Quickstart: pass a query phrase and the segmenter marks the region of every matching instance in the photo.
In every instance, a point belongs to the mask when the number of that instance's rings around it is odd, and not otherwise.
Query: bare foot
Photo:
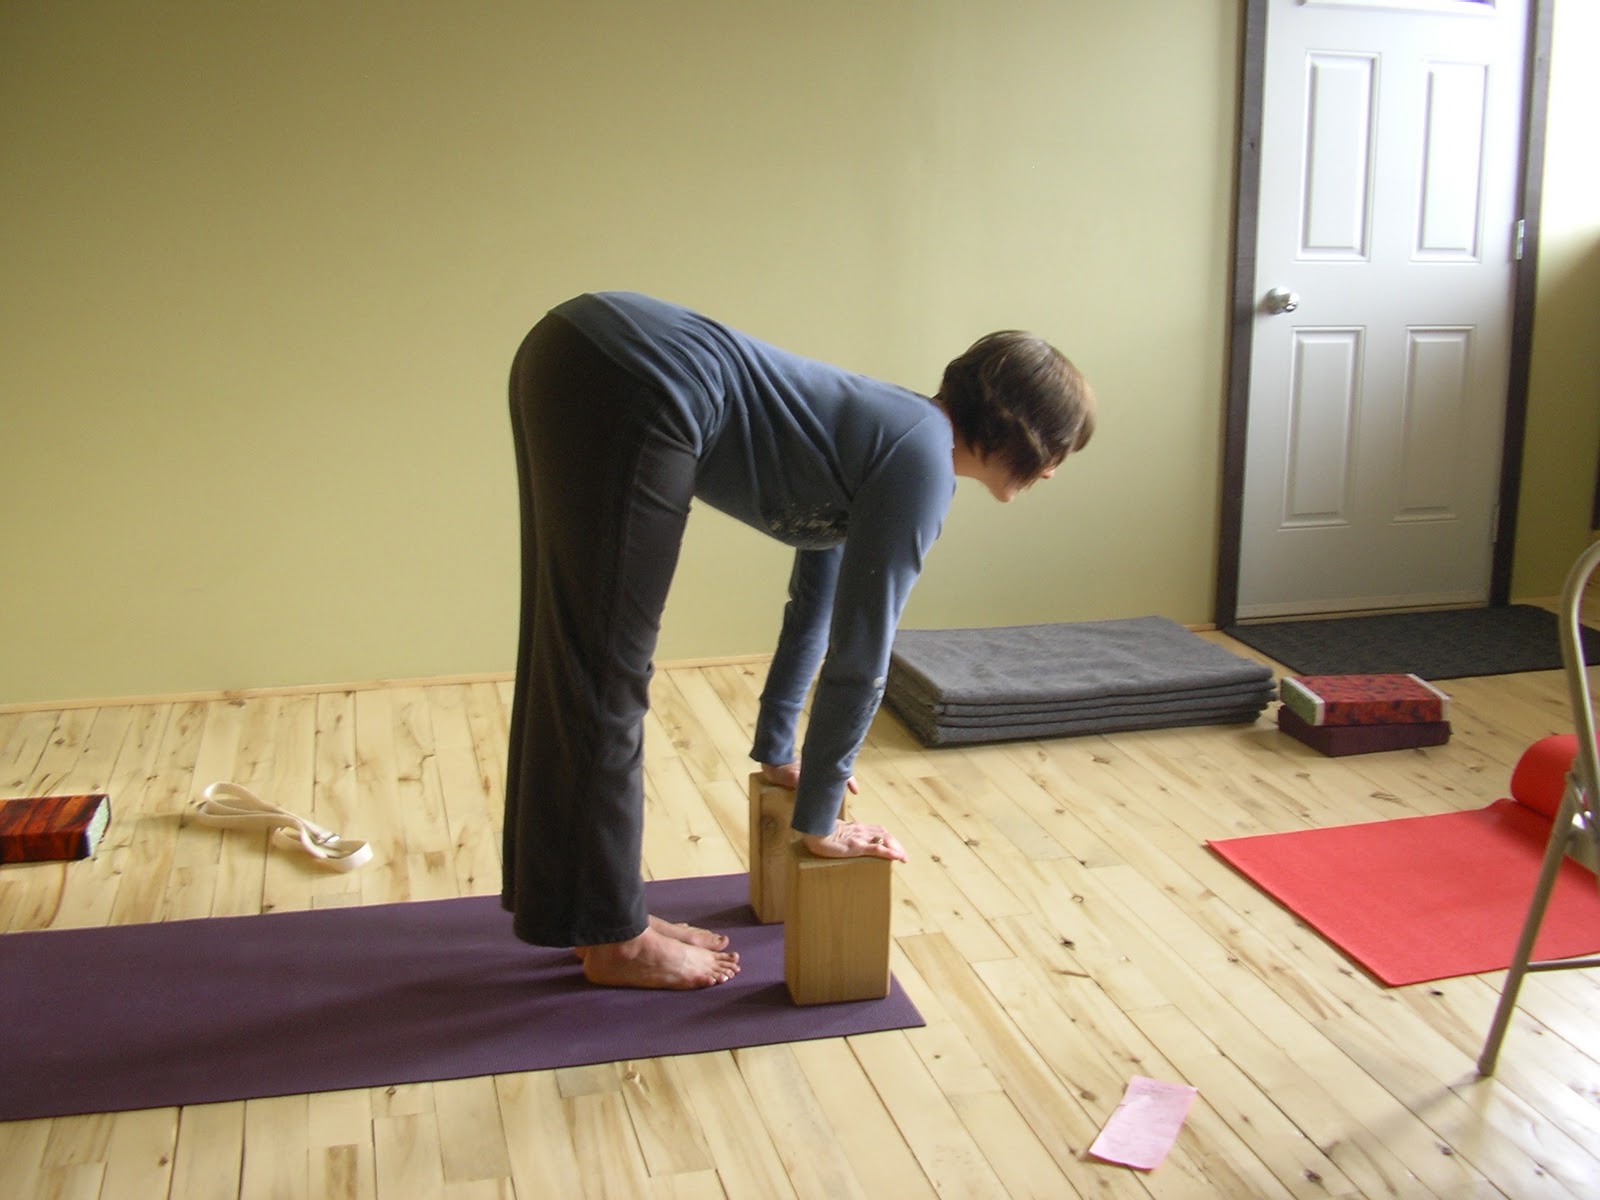
[[[691,946],[717,951],[723,950],[730,944],[727,936],[684,923],[670,923],[652,913],[649,917],[649,928],[664,937],[682,942]],[[574,948],[574,955],[581,960],[586,959],[590,947],[579,946]]]
[[[684,990],[702,988],[726,981],[739,972],[738,954],[696,946],[648,928],[637,937],[625,942],[601,944],[578,949],[586,979],[599,985]]]
[[[785,764],[761,764],[761,773],[766,782],[792,791],[797,789],[800,775],[800,764],[798,760]],[[846,780],[846,787],[851,794],[860,794],[860,785],[853,775]]]
[[[724,950],[729,943],[729,939],[724,935],[683,923],[671,923],[652,914],[649,917],[649,928],[662,935],[685,943],[692,946],[713,950]]]

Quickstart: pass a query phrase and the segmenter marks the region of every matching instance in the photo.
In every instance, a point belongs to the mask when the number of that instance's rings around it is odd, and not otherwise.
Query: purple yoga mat
[[[835,1037],[924,1024],[897,981],[884,1000],[801,1007],[791,1003],[783,979],[783,927],[754,924],[746,875],[656,881],[646,886],[652,913],[729,933],[743,969],[731,982],[689,993],[593,988],[570,952],[540,949],[517,942],[495,896],[0,936],[0,1121],[170,1106],[477,1076]]]

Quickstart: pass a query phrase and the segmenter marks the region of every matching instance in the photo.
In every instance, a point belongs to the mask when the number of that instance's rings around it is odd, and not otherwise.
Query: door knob
[[[1264,306],[1267,312],[1274,314],[1290,313],[1298,308],[1300,301],[1298,294],[1283,288],[1272,288],[1264,298]]]

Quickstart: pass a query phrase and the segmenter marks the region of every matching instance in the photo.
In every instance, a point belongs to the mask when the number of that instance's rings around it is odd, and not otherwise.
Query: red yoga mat
[[[1536,881],[1576,739],[1546,738],[1527,752],[1513,777],[1513,798],[1498,800],[1483,809],[1326,828],[1209,841],[1210,848],[1383,983],[1396,986],[1503,969],[1510,964]],[[1562,865],[1534,950],[1535,958],[1559,958],[1600,952],[1600,889],[1593,874],[1571,859]]]

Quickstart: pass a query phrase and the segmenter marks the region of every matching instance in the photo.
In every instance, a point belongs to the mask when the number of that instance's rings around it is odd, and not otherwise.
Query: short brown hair
[[[1073,364],[1051,344],[1029,333],[1009,329],[985,335],[945,368],[938,399],[951,421],[955,434],[982,457],[997,457],[1019,481],[1030,482],[1087,444],[1095,428],[1096,401],[1093,391]]]

